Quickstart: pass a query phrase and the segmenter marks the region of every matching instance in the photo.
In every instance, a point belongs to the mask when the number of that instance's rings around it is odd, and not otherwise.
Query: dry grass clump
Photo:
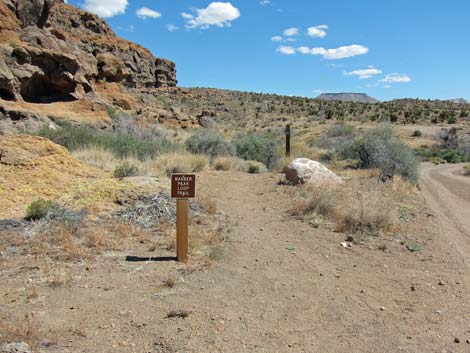
[[[211,164],[213,169],[220,171],[237,171],[246,172],[247,170],[247,165],[246,161],[237,157],[230,156],[226,156],[224,157],[217,157],[213,159]]]
[[[97,146],[91,146],[89,147],[85,147],[72,151],[72,155],[76,158],[87,164],[100,169],[107,171],[113,171],[120,161],[109,149]]]
[[[470,164],[463,167],[463,173],[461,173],[465,176],[470,176]]]
[[[394,220],[394,213],[399,207],[401,201],[413,193],[414,188],[410,183],[397,176],[391,184],[378,183],[374,176],[367,178],[358,176],[343,187],[315,186],[311,185],[305,187],[306,195],[303,199],[295,202],[290,210],[291,215],[302,218],[311,217],[322,217],[332,223],[336,231],[352,234],[364,234],[377,236],[384,232],[393,231],[397,226]]]
[[[294,204],[290,211],[291,215],[296,216],[304,216],[314,214],[328,217],[334,214],[336,210],[336,203],[338,200],[338,190],[332,187],[324,186],[307,186],[307,198]]]
[[[369,193],[365,194],[361,193],[354,197],[350,194],[346,203],[345,202],[336,210],[335,215],[336,230],[350,234],[363,234],[365,233],[378,236],[383,232],[389,231],[393,225],[391,217],[391,206],[387,199],[385,199],[383,194],[379,193]]]
[[[156,164],[159,170],[163,171],[166,176],[169,176],[173,173],[186,173],[199,172],[205,169],[205,167],[209,164],[209,160],[208,156],[204,155],[200,155],[192,154],[184,152],[174,153],[163,154],[159,156],[156,160]]]
[[[20,316],[13,313],[2,312],[0,315],[0,344],[15,342],[26,342],[30,347],[34,349],[38,347],[43,340],[51,340],[41,328],[41,326],[36,319],[33,314],[25,314],[24,316]]]
[[[209,157],[205,155],[193,154],[186,152],[174,152],[161,154],[153,158],[149,158],[141,160],[129,157],[122,159],[116,158],[112,152],[101,147],[88,147],[77,150],[73,152],[74,157],[90,165],[106,171],[114,171],[118,167],[124,164],[135,166],[136,169],[134,174],[140,176],[169,176],[173,173],[182,173],[201,172],[209,163]]]

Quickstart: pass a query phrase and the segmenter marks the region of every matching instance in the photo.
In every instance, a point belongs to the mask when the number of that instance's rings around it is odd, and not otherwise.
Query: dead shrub
[[[306,188],[307,192],[307,198],[293,205],[290,211],[291,215],[296,216],[304,216],[314,214],[328,217],[334,213],[336,208],[337,198],[337,190],[332,187],[318,185],[314,186],[313,185]]]
[[[217,211],[216,202],[212,199],[208,197],[204,196],[198,196],[196,201],[205,209],[207,213],[212,215],[216,213]]]
[[[31,348],[36,349],[44,339],[49,339],[41,328],[41,326],[37,321],[33,314],[28,313],[22,316],[12,313],[0,313],[0,345],[4,343],[19,342],[26,342]]]

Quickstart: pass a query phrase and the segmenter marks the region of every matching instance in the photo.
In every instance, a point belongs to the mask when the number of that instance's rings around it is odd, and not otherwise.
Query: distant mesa
[[[329,101],[344,101],[349,102],[370,103],[379,103],[380,101],[372,97],[371,97],[364,93],[324,93],[319,96],[316,99],[324,100]]]
[[[455,99],[450,99],[449,101],[454,103],[461,104],[470,104],[470,101],[466,100],[462,98],[457,98]]]

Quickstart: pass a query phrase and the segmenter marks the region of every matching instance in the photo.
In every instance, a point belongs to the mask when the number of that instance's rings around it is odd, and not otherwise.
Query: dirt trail
[[[172,340],[185,352],[451,352],[468,351],[470,344],[455,344],[454,338],[467,337],[469,307],[465,295],[469,292],[453,262],[445,264],[445,255],[424,253],[416,256],[406,252],[388,254],[365,247],[346,250],[339,246],[343,235],[314,228],[305,223],[289,218],[286,213],[291,201],[289,191],[276,185],[277,176],[253,176],[245,174],[226,176],[212,174],[204,177],[202,187],[210,188],[218,198],[218,207],[229,214],[234,223],[232,232],[222,260],[207,275],[199,276],[187,284],[186,297],[174,296],[171,301],[174,306],[190,304],[194,311],[191,318],[192,322],[186,321],[184,326],[191,332]],[[443,248],[439,241],[429,252]],[[445,280],[450,284],[439,286],[438,282]]]
[[[199,175],[198,192],[208,194],[217,200],[217,208],[228,215],[228,239],[223,245],[222,257],[206,271],[196,271],[188,276],[188,267],[171,262],[124,263],[122,253],[111,254],[89,268],[84,262],[82,275],[64,287],[55,289],[41,288],[41,296],[30,306],[47,326],[58,335],[59,347],[50,347],[44,352],[183,353],[229,353],[248,352],[252,353],[317,352],[321,353],[434,352],[468,352],[470,348],[470,297],[469,275],[461,256],[456,255],[456,243],[465,252],[463,223],[458,223],[462,233],[441,231],[437,226],[441,220],[440,215],[436,221],[423,214],[417,215],[417,236],[422,237],[423,250],[412,254],[394,238],[377,240],[386,243],[388,251],[383,252],[371,243],[346,249],[340,246],[345,234],[331,232],[325,225],[315,228],[307,223],[290,217],[287,212],[292,203],[293,188],[277,184],[279,175],[210,172]],[[439,181],[442,176],[424,168],[425,195],[443,188]],[[191,313],[185,318],[166,318],[170,310],[186,310]],[[171,288],[162,287],[162,283],[170,275],[176,277],[176,285]],[[463,198],[455,215],[460,220],[468,199]],[[455,234],[455,244],[447,240]],[[132,255],[150,256],[143,252]],[[452,207],[445,212],[455,212]]]
[[[442,232],[455,247],[461,255],[461,259],[465,264],[468,270],[470,263],[470,178],[458,174],[462,169],[462,165],[441,165],[437,166],[430,164],[425,164],[422,169],[421,180],[421,184],[423,188],[423,194],[428,204],[436,214],[439,220]]]

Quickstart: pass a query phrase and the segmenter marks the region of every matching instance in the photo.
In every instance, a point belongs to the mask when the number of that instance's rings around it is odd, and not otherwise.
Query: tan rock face
[[[82,95],[94,90],[94,84],[100,81],[117,82],[128,87],[169,87],[176,86],[175,64],[168,60],[156,58],[145,48],[117,37],[106,23],[95,15],[82,11],[59,0],[0,0],[0,12],[2,19],[0,26],[0,62],[0,98],[7,100],[15,100],[22,99],[27,102],[42,103],[80,99]],[[18,41],[11,42],[12,33],[17,33]]]

